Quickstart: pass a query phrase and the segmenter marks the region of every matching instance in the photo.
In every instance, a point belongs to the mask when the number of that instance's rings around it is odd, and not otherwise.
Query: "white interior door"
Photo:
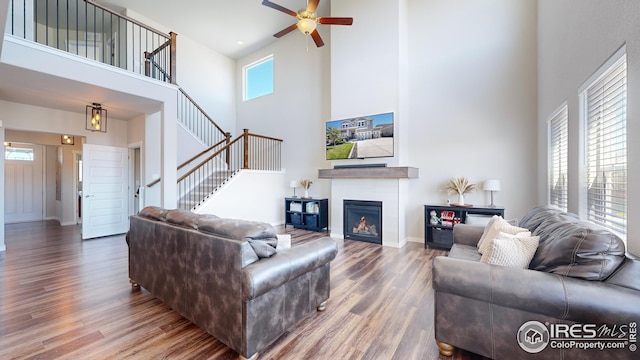
[[[36,221],[43,220],[43,151],[42,146],[38,145],[22,144],[13,144],[5,148],[5,223]]]
[[[129,227],[128,214],[128,166],[128,149],[124,148],[86,144],[83,144],[83,164],[82,168],[83,176],[82,209],[82,238],[86,239],[104,236],[126,233]]]

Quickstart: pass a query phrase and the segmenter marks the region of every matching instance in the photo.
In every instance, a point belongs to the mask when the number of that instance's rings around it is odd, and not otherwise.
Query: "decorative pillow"
[[[291,248],[291,235],[289,234],[284,234],[282,235],[278,234],[277,237],[277,242],[276,251],[278,252]]]
[[[154,206],[148,206],[139,211],[139,215],[142,216],[156,220],[161,221],[166,221],[166,217],[168,210],[165,209],[160,207]]]
[[[258,257],[269,257],[276,253],[277,239],[277,235],[274,228],[270,224],[261,222],[235,219],[214,219],[213,218],[202,221],[198,224],[200,231],[208,232],[225,237],[238,240],[248,240]]]
[[[499,233],[502,232],[514,235],[521,232],[530,233],[528,229],[519,227],[512,225],[501,217],[496,215],[495,215],[486,226],[482,236],[478,243],[478,252],[483,254],[488,245],[488,240],[496,238]]]
[[[259,258],[265,258],[270,257],[276,253],[277,239],[248,239],[248,241]]]
[[[539,240],[539,236],[532,236],[527,232],[523,232],[513,235],[502,232],[500,232],[496,238],[488,241],[488,245],[481,258],[481,262],[491,264],[509,267],[520,268],[527,269],[537,249]]]

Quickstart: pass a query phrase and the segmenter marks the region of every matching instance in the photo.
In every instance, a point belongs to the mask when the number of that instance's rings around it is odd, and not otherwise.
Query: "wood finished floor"
[[[82,241],[79,226],[60,227],[53,221],[5,225],[6,251],[0,258],[0,359],[237,359],[237,354],[163,304],[143,289],[135,290],[129,286],[127,248],[123,235]],[[339,253],[331,265],[331,294],[326,311],[314,313],[301,321],[260,354],[261,359],[448,359],[439,355],[433,335],[433,292],[431,288],[431,259],[444,251],[422,249],[422,244],[410,243],[400,250],[362,242],[338,240]],[[293,246],[327,234],[280,228],[279,233],[291,233]],[[483,359],[477,355],[456,350],[453,359]]]

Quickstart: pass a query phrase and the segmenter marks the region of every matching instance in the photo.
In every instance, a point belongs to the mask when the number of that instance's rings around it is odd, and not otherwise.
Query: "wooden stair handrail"
[[[199,153],[191,158],[180,165],[179,165],[177,169],[179,170],[193,161],[215,148],[219,146],[223,143],[227,142],[230,140],[231,134],[227,132],[226,134],[227,138],[223,139],[217,143]]]
[[[222,133],[227,133],[219,127],[217,123],[215,123],[209,115],[196,103],[194,99],[189,96],[184,89],[180,88],[179,89],[186,98],[204,115],[215,127],[218,130]]]

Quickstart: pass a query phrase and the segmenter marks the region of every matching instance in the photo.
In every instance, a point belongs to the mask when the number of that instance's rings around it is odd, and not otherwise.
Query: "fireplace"
[[[382,244],[382,201],[345,200],[343,202],[343,224],[344,239],[356,240],[374,243],[378,244]]]

